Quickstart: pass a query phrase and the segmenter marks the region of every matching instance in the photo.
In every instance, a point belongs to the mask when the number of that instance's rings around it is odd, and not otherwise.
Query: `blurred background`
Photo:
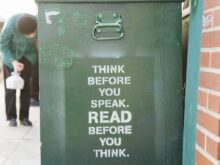
[[[35,15],[37,14],[37,8],[36,4],[34,0],[10,0],[4,1],[6,0],[0,0],[0,21],[4,21],[8,19],[11,16],[17,13],[25,13],[23,12],[29,13]]]

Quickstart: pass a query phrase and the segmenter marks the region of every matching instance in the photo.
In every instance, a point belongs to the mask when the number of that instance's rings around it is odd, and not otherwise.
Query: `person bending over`
[[[29,14],[18,14],[13,16],[7,21],[2,30],[0,40],[0,47],[3,57],[4,81],[11,75],[11,73],[15,71],[20,73],[20,75],[24,80],[24,87],[20,93],[20,105],[19,118],[21,125],[28,126],[32,126],[32,124],[29,120],[30,93],[30,86],[31,66],[35,64],[37,53],[36,47],[37,35],[37,21],[36,17]],[[6,114],[7,119],[9,122],[9,126],[17,126],[17,120],[16,122],[17,117],[16,108],[16,90],[12,90],[5,87],[5,92]]]

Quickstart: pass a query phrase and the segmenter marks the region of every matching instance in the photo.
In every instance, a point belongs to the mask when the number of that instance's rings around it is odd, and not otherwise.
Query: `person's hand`
[[[15,71],[17,72],[21,72],[24,68],[24,64],[23,64],[19,62],[14,60],[13,62],[12,60],[12,64],[13,66]]]

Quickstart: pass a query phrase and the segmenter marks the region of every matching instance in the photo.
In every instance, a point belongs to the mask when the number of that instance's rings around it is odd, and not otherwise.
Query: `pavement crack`
[[[6,157],[5,162],[4,160],[3,165],[5,165],[7,162],[13,155],[16,151],[19,146],[19,141],[18,141],[11,153],[10,153],[8,157]]]
[[[26,129],[28,130],[26,131],[25,132],[21,139],[25,140],[25,136],[32,130],[32,128],[28,128],[30,129]]]

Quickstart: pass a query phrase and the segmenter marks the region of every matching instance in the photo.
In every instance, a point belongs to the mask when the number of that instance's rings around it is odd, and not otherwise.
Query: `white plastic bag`
[[[24,87],[24,81],[22,77],[20,76],[18,72],[12,72],[10,78],[9,76],[6,80],[6,88],[8,89],[12,89],[14,90],[19,89],[23,89]]]

